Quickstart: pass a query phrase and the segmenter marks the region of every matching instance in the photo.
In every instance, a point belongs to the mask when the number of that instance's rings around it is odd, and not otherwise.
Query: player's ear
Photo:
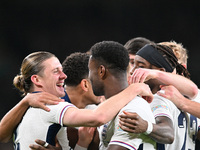
[[[82,89],[85,91],[88,91],[89,87],[89,83],[87,82],[90,82],[86,79],[82,79],[80,84]]]
[[[32,75],[31,77],[31,81],[37,86],[42,86],[40,77],[37,75]]]
[[[101,79],[107,78],[106,77],[106,69],[104,65],[100,65],[98,69],[98,73]]]

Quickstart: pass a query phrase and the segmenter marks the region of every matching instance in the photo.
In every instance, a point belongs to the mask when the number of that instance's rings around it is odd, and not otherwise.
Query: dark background
[[[163,1],[153,0],[149,1],[139,0],[66,0],[55,1],[51,0],[32,0],[4,1],[0,0],[0,75],[1,91],[0,120],[21,98],[19,93],[12,84],[13,77],[19,73],[19,69],[23,58],[32,52],[42,50],[48,51],[53,53],[59,58],[61,62],[71,53],[76,51],[85,52],[95,43],[105,40],[113,40],[125,44],[129,39],[140,36],[145,37],[155,42],[158,42],[174,40],[179,43],[182,43],[185,48],[189,51],[188,69],[192,75],[191,79],[200,87],[200,78],[197,77],[200,75],[199,61],[200,47],[200,7],[198,1],[190,1],[186,0],[178,1]],[[7,150],[11,149],[9,144],[0,144],[0,150]]]

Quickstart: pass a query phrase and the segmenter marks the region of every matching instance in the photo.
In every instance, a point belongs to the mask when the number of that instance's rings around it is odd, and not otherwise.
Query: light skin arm
[[[97,108],[93,110],[79,109],[73,108],[73,107],[68,109],[65,113],[63,119],[63,124],[67,126],[99,126],[104,124],[111,120],[119,111],[122,107],[123,107],[134,98],[138,95],[145,96],[146,96],[152,100],[153,98],[153,96],[150,90],[148,85],[140,83],[135,83],[137,84],[132,84],[125,89],[121,92],[111,97],[105,101],[103,103],[99,104]],[[116,102],[117,100],[117,104]]]
[[[172,85],[176,87],[182,94],[186,96],[190,99],[192,99],[196,97],[198,93],[198,87],[190,80],[180,75],[174,74],[175,73],[170,73],[153,69],[149,69],[139,68],[135,70],[129,79],[129,83],[141,83],[150,79],[154,79],[159,80],[162,84],[167,85]],[[184,87],[187,86],[187,88]]]
[[[157,117],[155,118],[156,122],[156,124],[153,124],[153,131],[149,134],[149,138],[150,137],[157,142],[165,144],[170,144],[173,142],[174,138],[174,133],[172,121],[167,117],[161,116],[163,117]],[[135,133],[142,133],[146,132],[148,124],[147,125],[147,121],[143,120],[137,113],[124,112],[124,114],[120,115],[120,120],[119,124],[120,128],[124,130],[125,131]]]
[[[186,98],[173,86],[162,86],[161,90],[164,90],[165,92],[166,93],[157,92],[157,94],[172,101],[178,108],[193,115],[193,116],[197,116],[195,117],[200,118],[200,103],[193,101],[190,100]]]
[[[198,118],[200,118],[200,103],[193,101],[189,100],[189,99],[184,97],[174,86],[161,86],[161,90],[163,90],[166,92],[162,93],[158,91],[157,94],[172,101],[178,108],[184,111],[189,113],[194,116]],[[200,131],[198,131],[197,136],[197,137],[200,141]]]
[[[103,102],[94,110],[81,109],[73,108],[69,108],[65,113],[63,119],[63,124],[67,126],[99,126],[107,122],[113,118],[123,106],[124,106],[130,101],[137,95],[146,96],[148,97],[150,102],[153,98],[153,96],[150,90],[148,85],[142,83],[138,83],[136,84],[132,84],[122,92],[114,96]],[[36,143],[40,145],[32,144],[31,143],[30,148],[37,150],[56,149],[56,147],[50,145],[49,144],[47,148],[43,147],[43,146],[45,142],[37,139]],[[116,99],[118,103],[116,105]]]
[[[45,104],[47,104],[54,105],[59,103],[57,102],[64,101],[50,94],[43,92],[44,93],[39,93],[29,94],[26,96],[15,106],[3,117],[0,123],[0,142],[8,142],[12,139],[13,133],[15,129],[20,122],[24,114],[29,107],[29,106],[38,107],[39,107],[47,111],[50,111],[48,107],[45,106]]]

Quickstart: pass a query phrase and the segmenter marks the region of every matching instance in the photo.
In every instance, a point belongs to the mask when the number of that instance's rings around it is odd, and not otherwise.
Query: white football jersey
[[[130,112],[136,112],[140,117],[153,123],[155,123],[155,120],[151,110],[150,107],[149,103],[148,103],[143,99],[139,97],[136,97],[123,108],[120,111],[116,117],[111,121],[103,126],[101,126],[100,133],[100,150],[104,150],[111,144],[119,145],[123,147],[125,147],[131,150],[135,150],[138,149],[139,145],[143,143],[149,143],[148,148],[148,150],[155,150],[156,148],[156,143],[151,138],[144,134],[136,134],[123,131],[119,126],[119,119],[118,115],[123,113],[123,111]]]
[[[65,127],[61,127],[63,126],[62,119],[66,110],[71,107],[75,107],[74,105],[67,102],[61,102],[57,105],[51,105],[47,106],[52,110],[49,112],[47,112],[41,109],[37,108],[29,108],[25,114],[21,122],[17,128],[15,133],[14,136],[14,146],[16,150],[25,150],[30,149],[29,146],[30,144],[34,144],[36,139],[40,139],[45,141],[52,145],[55,145],[55,140],[56,134],[61,145],[63,149],[67,150],[69,149],[67,137],[65,130]]]
[[[195,148],[194,140],[197,132],[198,123],[197,118],[189,114],[184,112],[179,109],[169,100],[155,94],[153,102],[150,104],[151,106],[152,111],[155,117],[155,118],[159,116],[164,116],[168,117],[172,120],[174,129],[174,142],[171,144],[159,145],[159,150],[194,150]]]

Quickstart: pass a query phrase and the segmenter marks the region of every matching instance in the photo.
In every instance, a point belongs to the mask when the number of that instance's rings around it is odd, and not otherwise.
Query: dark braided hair
[[[178,60],[173,51],[171,48],[165,45],[157,44],[152,44],[152,46],[158,50],[168,62],[172,67],[173,69],[177,68],[176,69],[177,74],[185,76],[185,77],[190,79],[190,74],[188,70],[182,65],[178,63]]]

